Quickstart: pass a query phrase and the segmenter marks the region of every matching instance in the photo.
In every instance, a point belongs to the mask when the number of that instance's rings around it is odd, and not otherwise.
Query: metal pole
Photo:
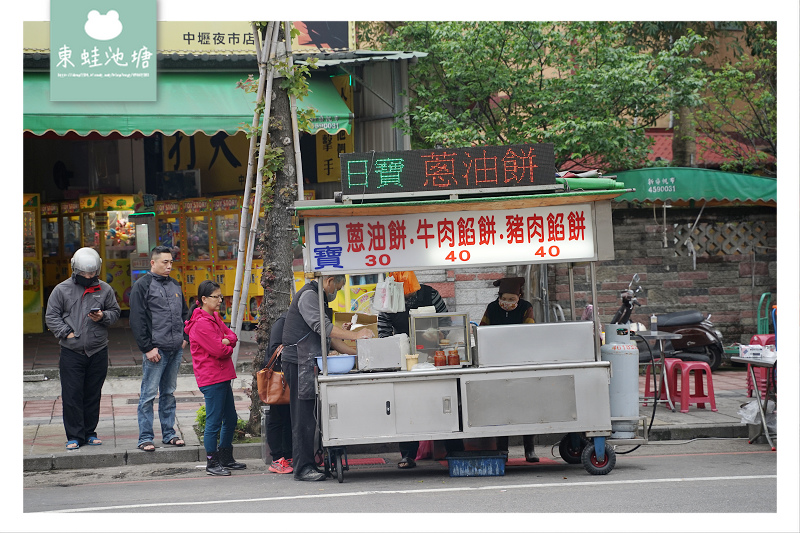
[[[242,285],[247,228],[250,193],[254,174],[256,169],[254,159],[255,147],[257,136],[253,134],[250,139],[248,155],[248,160],[239,233],[237,260],[237,264],[232,305],[231,324],[235,326],[239,321],[239,309],[240,293]],[[264,98],[264,88],[266,72],[266,60],[269,50],[261,47],[261,41],[255,24],[251,24],[256,44],[256,51],[259,70],[259,79],[257,91],[257,103],[261,103]],[[257,130],[261,116],[257,106],[252,123],[253,132]],[[265,37],[264,44],[267,45],[272,31],[273,22],[270,22]]]
[[[569,261],[568,266],[568,270],[570,290],[570,301],[571,317],[574,322],[576,319],[576,313],[574,291],[574,263]]]
[[[297,189],[298,193],[297,199],[304,200],[304,191],[301,153],[299,146],[299,134],[297,118],[297,108],[296,97],[290,94],[290,109],[293,137],[295,161]],[[285,48],[289,67],[293,70],[293,60],[291,42],[291,33],[290,22],[286,21],[284,26],[285,40]]]
[[[259,151],[257,167],[258,179],[255,180],[255,200],[260,208],[260,199],[263,182],[261,175],[261,169],[263,168],[264,154],[268,136],[268,122],[270,115],[272,86],[274,75],[274,67],[270,67],[268,71],[267,84],[265,92],[265,107],[263,115],[264,119],[259,146]],[[238,305],[237,322],[232,324],[234,331],[238,337],[241,332],[241,325],[243,313],[242,301],[246,300],[249,284],[242,287],[242,296],[239,300]],[[270,53],[264,53],[265,59],[269,59],[276,47],[279,25],[273,25],[272,43],[269,49]],[[241,343],[237,343],[232,354],[232,360],[235,368],[238,358],[238,350]],[[252,262],[252,246],[246,251],[245,262]],[[237,260],[237,272],[240,263]],[[255,211],[257,216],[258,211],[258,207]]]
[[[322,374],[327,377],[327,356],[328,352],[327,345],[327,338],[325,332],[325,305],[324,300],[323,275],[318,278],[318,296],[320,316],[321,338],[322,369]]]
[[[597,297],[597,290],[595,266],[595,261],[590,262],[591,285],[592,289],[593,319],[595,333],[594,337],[595,351],[595,361],[601,361],[600,346],[600,334],[601,328],[599,320],[599,309]]]

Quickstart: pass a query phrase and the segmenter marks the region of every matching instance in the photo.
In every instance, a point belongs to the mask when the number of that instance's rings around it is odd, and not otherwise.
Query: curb
[[[112,448],[108,450],[95,450],[91,453],[82,454],[80,450],[47,455],[32,455],[23,457],[23,472],[40,472],[54,470],[146,465],[185,462],[201,463],[204,459],[204,447],[197,445],[188,445],[182,448],[156,448],[155,452],[146,452],[136,449],[131,450]],[[671,426],[651,429],[649,433],[649,441],[689,440],[704,438],[748,438],[748,427],[745,423],[735,425],[705,425]],[[385,454],[398,453],[397,443],[378,443],[346,446],[349,455]],[[262,459],[262,443],[248,443],[246,444],[234,444],[235,452],[236,459]],[[509,439],[509,445],[522,445],[522,438],[518,436]],[[553,434],[546,437],[554,437],[553,442],[558,442],[560,435]],[[545,446],[549,443],[543,442],[539,444]]]
[[[58,368],[53,369],[31,370],[23,370],[23,381],[34,381],[51,380],[60,380],[60,374]],[[116,377],[142,377],[142,368],[140,364],[135,366],[109,366],[106,379]],[[237,374],[251,374],[253,369],[253,365],[251,361],[246,361],[242,362],[238,362],[235,368]],[[179,375],[194,375],[192,363],[181,363],[179,370]]]
[[[34,455],[23,457],[23,472],[38,472],[54,470],[60,470],[162,464],[185,462],[200,462],[205,461],[205,449],[201,446],[187,446],[179,448],[169,448],[157,447],[154,452],[146,452],[136,449],[131,450],[115,448],[107,450],[93,450],[92,453],[82,454],[80,449],[75,451],[46,455]],[[236,458],[243,459],[261,459],[261,443],[249,443],[234,445]]]

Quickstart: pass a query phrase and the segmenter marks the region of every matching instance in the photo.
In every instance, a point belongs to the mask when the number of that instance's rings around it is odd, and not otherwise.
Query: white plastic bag
[[[403,284],[396,282],[392,276],[388,276],[384,281],[376,283],[375,293],[373,299],[373,309],[380,312],[393,313],[405,311],[405,301],[403,291]]]
[[[749,403],[742,405],[737,414],[741,417],[741,422],[745,424],[754,424],[761,425],[761,418],[758,405],[758,400],[752,400]],[[767,422],[767,426],[770,432],[776,431],[777,423],[777,417],[775,412],[774,414],[775,404],[771,400],[767,402],[766,416]]]

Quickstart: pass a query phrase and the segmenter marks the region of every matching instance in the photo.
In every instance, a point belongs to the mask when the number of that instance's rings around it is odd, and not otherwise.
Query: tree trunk
[[[258,350],[253,361],[250,418],[248,428],[252,434],[260,434],[260,401],[257,390],[256,373],[261,368],[270,342],[269,335],[273,322],[288,308],[290,301],[290,289],[293,282],[292,262],[293,258],[291,217],[288,209],[294,202],[297,195],[293,137],[291,127],[290,102],[287,91],[279,87],[276,79],[271,96],[272,100],[269,122],[270,143],[273,149],[283,150],[283,166],[275,175],[274,198],[268,205],[263,199],[262,204],[267,210],[264,227],[259,229],[256,246],[262,254],[263,268],[261,283],[264,288],[264,296],[260,307],[256,335]]]
[[[672,166],[681,167],[696,167],[696,125],[691,107],[682,106],[675,112],[674,119],[674,133],[672,142],[673,156]]]

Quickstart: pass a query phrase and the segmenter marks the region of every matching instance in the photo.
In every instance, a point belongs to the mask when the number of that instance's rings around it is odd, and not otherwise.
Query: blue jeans
[[[218,383],[200,387],[205,399],[206,415],[206,423],[204,433],[204,446],[208,456],[217,451],[217,441],[219,437],[219,448],[231,448],[238,417],[235,408],[233,393],[230,380]]]
[[[138,445],[147,442],[152,442],[154,438],[153,421],[153,403],[157,394],[159,398],[159,405],[158,410],[162,436],[162,442],[166,443],[177,435],[174,429],[176,405],[174,394],[177,384],[177,377],[182,358],[182,348],[170,351],[159,349],[161,359],[156,363],[150,362],[143,353],[142,370],[143,374],[137,413],[139,429]]]

